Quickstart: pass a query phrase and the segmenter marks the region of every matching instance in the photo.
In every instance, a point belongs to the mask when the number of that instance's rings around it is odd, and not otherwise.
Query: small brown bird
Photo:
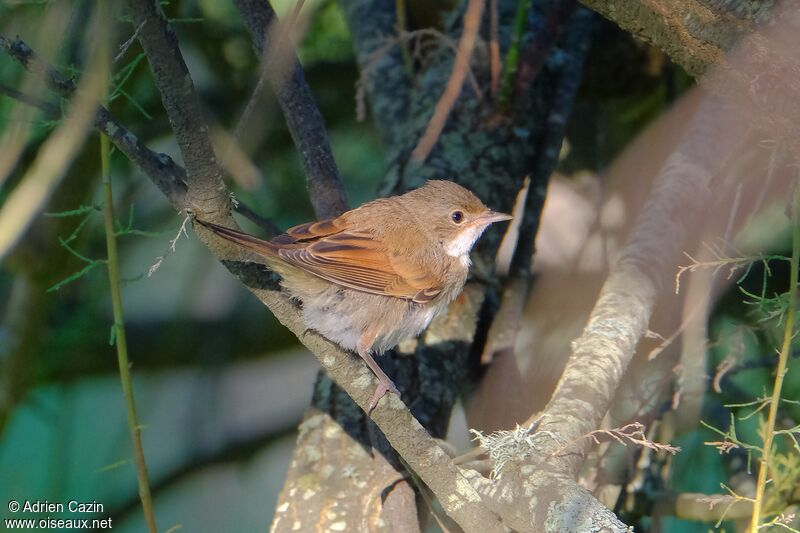
[[[268,266],[282,276],[282,286],[295,298],[302,302],[304,324],[346,349],[355,350],[375,374],[380,382],[370,402],[369,412],[387,391],[398,393],[394,384],[373,359],[371,352],[382,353],[407,338],[417,335],[462,292],[470,264],[469,253],[475,242],[490,223],[511,219],[509,215],[491,211],[470,191],[450,181],[430,180],[422,187],[402,195],[372,201],[332,219],[302,224],[269,241],[262,240],[238,231],[197,220],[220,236],[259,254]]]

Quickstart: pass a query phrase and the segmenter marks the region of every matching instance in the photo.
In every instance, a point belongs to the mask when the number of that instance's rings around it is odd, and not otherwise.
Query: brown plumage
[[[304,324],[345,348],[357,351],[381,381],[370,404],[370,411],[387,391],[397,392],[394,385],[372,358],[371,351],[381,353],[405,339],[419,334],[462,290],[469,268],[469,253],[474,243],[488,225],[511,217],[490,210],[470,191],[452,182],[432,180],[422,187],[399,196],[375,200],[332,219],[302,224],[269,241],[262,240],[235,230],[198,220],[202,224],[221,236],[259,254],[267,265],[281,275],[283,285],[293,297],[302,302]]]

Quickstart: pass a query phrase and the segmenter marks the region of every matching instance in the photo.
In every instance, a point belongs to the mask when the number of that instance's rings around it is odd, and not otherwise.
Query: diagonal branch
[[[142,0],[127,0],[126,6],[154,75],[154,79],[183,157],[189,188],[187,192],[187,203],[195,212],[206,213],[214,218],[229,216],[230,198],[222,178],[222,174],[216,159],[207,124],[203,118],[192,80],[179,49],[176,35],[166,19],[159,3]]]
[[[731,116],[731,111],[716,98],[710,97],[699,107],[683,142],[667,161],[656,178],[649,200],[643,207],[628,241],[616,265],[610,273],[582,335],[572,343],[573,350],[557,389],[545,410],[546,418],[541,426],[569,442],[598,428],[609,407],[623,374],[635,352],[635,347],[646,331],[653,308],[665,281],[671,274],[689,233],[709,197],[711,179],[727,161],[732,149],[745,134],[747,130]],[[562,458],[568,472],[576,473],[589,442],[584,443],[577,452]]]
[[[155,153],[149,149],[131,132],[125,128],[104,106],[99,106],[94,121],[94,127],[108,136],[118,149],[147,174],[171,202],[179,209],[184,209],[187,189],[184,170],[167,155]],[[0,35],[0,47],[11,57],[28,70],[42,76],[50,89],[59,96],[66,99],[72,98],[76,89],[75,83],[63,75],[50,65],[41,60],[25,42],[18,38],[10,40]],[[44,110],[54,118],[58,116],[59,110],[56,106],[49,106],[45,103],[37,103],[27,102],[41,108],[45,105],[50,110]],[[15,94],[4,92],[9,96],[17,98]]]
[[[471,478],[478,473],[459,469],[396,395],[388,395],[374,410],[371,418],[386,436],[392,446],[433,492],[442,504],[445,511],[466,531],[490,532],[503,530],[499,519],[482,500],[471,484]],[[320,335],[306,328],[297,306],[284,295],[273,290],[264,289],[259,280],[260,270],[257,265],[226,261],[226,266],[245,283],[256,296],[270,308],[283,325],[296,335],[301,342],[317,356],[327,374],[342,387],[358,406],[366,412],[377,382],[370,370],[354,356]]]
[[[473,484],[485,499],[494,503],[493,509],[504,518],[506,525],[516,530],[531,530],[533,525],[547,523],[556,531],[606,530],[623,532],[628,530],[613,514],[575,481],[591,440],[584,438],[599,428],[640,339],[644,334],[661,288],[670,276],[689,232],[707,200],[712,177],[719,172],[733,149],[747,132],[717,99],[709,98],[698,110],[684,140],[656,177],[649,200],[642,209],[630,238],[604,286],[583,334],[572,343],[572,353],[556,390],[543,413],[530,418],[524,427],[517,429],[518,438],[507,440],[502,450],[493,450],[495,456],[504,458],[507,464],[496,485],[480,480]],[[564,443],[575,442],[566,452]]]
[[[175,207],[184,206],[184,197],[187,189],[185,179],[185,170],[166,154],[154,152],[141,143],[137,137],[124,126],[104,107],[100,106],[94,121],[94,127],[96,131],[106,134],[120,151],[140,168],[160,189]],[[0,94],[1,94],[42,110],[48,119],[55,120],[60,119],[61,109],[54,104],[25,94],[0,84]],[[261,216],[241,201],[234,203],[234,210],[260,227],[270,236],[278,234],[279,230],[271,220]],[[0,35],[0,41],[5,39]]]
[[[268,0],[234,0],[251,35],[254,49],[262,59],[262,67],[282,109],[290,133],[299,153],[307,178],[307,189],[317,217],[321,219],[330,218],[348,210],[341,177],[336,165],[323,118],[315,102],[298,60],[288,47],[288,43],[278,46],[273,41],[275,37],[281,38],[278,32],[272,31],[279,22]],[[288,59],[291,64],[287,71],[279,66]],[[275,57],[288,54],[289,58]],[[289,40],[285,34],[282,39]]]

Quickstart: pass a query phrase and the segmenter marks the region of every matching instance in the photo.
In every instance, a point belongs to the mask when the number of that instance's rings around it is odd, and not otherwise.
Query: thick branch
[[[299,153],[307,178],[307,189],[317,217],[321,219],[330,218],[348,210],[341,177],[336,165],[322,116],[316,104],[301,67],[293,52],[274,46],[270,39],[276,35],[273,30],[277,19],[268,0],[234,0],[251,34],[254,48],[262,60],[263,69],[282,109],[290,133]],[[278,64],[287,60],[291,65],[286,73]],[[290,55],[286,59],[275,55]]]
[[[662,50],[669,55],[674,62],[680,65],[692,76],[698,78],[714,65],[722,61],[724,52],[745,30],[744,26],[731,20],[721,19],[698,0],[680,0],[672,2],[654,2],[643,0],[580,0],[583,4],[599,13],[627,31]]]
[[[222,182],[213,157],[209,161],[208,154],[214,154],[207,131],[199,116],[199,111],[188,73],[179,52],[174,34],[156,4],[145,4],[129,1],[135,26],[140,28],[139,38],[151,63],[164,104],[186,159],[190,196],[209,203],[219,209],[227,205],[227,190]],[[477,531],[492,531],[501,529],[497,518],[487,510],[459,470],[396,396],[390,396],[388,401],[382,402],[374,412],[373,420],[382,429],[393,446],[419,474],[441,501],[446,511],[465,528]],[[273,290],[264,290],[258,283],[249,287],[271,310],[280,321],[302,341],[318,358],[329,375],[365,410],[377,380],[362,363],[334,344],[308,329],[295,306],[286,294]],[[223,259],[230,246],[217,250],[212,245],[212,250]],[[246,283],[246,272],[237,272],[234,264],[228,266]],[[189,163],[196,158],[193,175]],[[234,256],[241,256],[242,250],[235,249]],[[191,191],[196,187],[200,190],[196,193]]]
[[[213,218],[228,216],[230,209],[230,198],[222,179],[222,175],[217,163],[207,125],[204,121],[193,83],[179,49],[177,38],[169,24],[158,2],[139,0],[128,0],[126,4],[138,37],[153,72],[156,84],[183,157],[189,188],[187,195],[188,204],[196,212],[205,213]]]
[[[583,334],[573,344],[573,350],[557,389],[546,409],[542,428],[551,431],[566,442],[579,441],[562,457],[568,472],[576,473],[589,442],[581,437],[598,428],[610,405],[613,395],[641,337],[646,331],[654,305],[664,283],[673,270],[688,233],[694,225],[709,196],[710,179],[721,169],[732,149],[745,133],[743,126],[733,123],[731,112],[716,99],[710,97],[698,109],[684,141],[666,163],[656,178],[650,198],[643,208],[619,260],[609,275]]]
[[[640,339],[646,331],[651,313],[664,281],[671,275],[686,237],[709,195],[710,179],[721,169],[732,149],[745,134],[718,100],[710,99],[699,108],[684,141],[670,158],[656,178],[650,198],[643,208],[621,257],[609,276],[582,336],[573,342],[573,351],[557,389],[544,412],[533,447],[524,438],[510,441],[503,453],[508,459],[497,484],[475,481],[477,489],[510,528],[531,529],[531,524],[547,524],[552,531],[626,531],[627,527],[596,499],[576,483],[575,479],[591,440],[584,437],[599,428]]]

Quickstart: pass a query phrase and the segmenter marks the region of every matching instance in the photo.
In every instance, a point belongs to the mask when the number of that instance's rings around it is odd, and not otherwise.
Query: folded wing
[[[417,264],[409,258],[391,254],[368,232],[351,230],[342,216],[335,219],[312,222],[291,228],[285,233],[269,241],[265,241],[236,230],[198,220],[202,224],[223,237],[268,258],[277,256],[284,262],[336,284],[363,292],[406,299],[418,303],[426,303],[435,299],[441,292],[441,282],[422,265]]]
[[[320,237],[307,236],[292,243],[279,243],[278,256],[285,261],[319,277],[340,285],[364,292],[407,299],[419,303],[426,303],[434,299],[441,291],[438,280],[431,276],[423,266],[415,265],[401,257],[393,256],[367,232],[341,231]],[[295,237],[291,229],[287,236]],[[325,227],[326,232],[331,228]]]

